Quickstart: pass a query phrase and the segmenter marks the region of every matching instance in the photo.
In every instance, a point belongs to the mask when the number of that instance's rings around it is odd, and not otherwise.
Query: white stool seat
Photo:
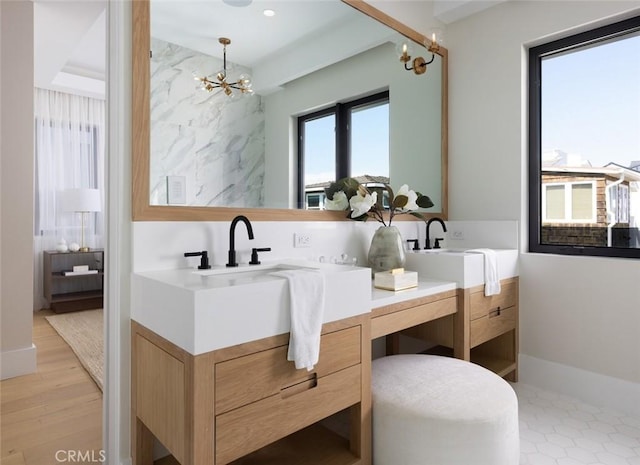
[[[519,465],[519,434],[517,397],[509,384],[496,374],[478,365],[457,359],[430,355],[395,355],[374,360],[372,365],[373,465]]]

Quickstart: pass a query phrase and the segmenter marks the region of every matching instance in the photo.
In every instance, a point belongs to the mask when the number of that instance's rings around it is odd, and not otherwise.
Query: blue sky
[[[593,166],[601,166],[612,161],[627,167],[632,160],[640,160],[640,36],[632,37],[566,54],[544,59],[542,67],[542,134],[542,152],[556,148],[569,153],[579,153],[582,158],[591,162]]]
[[[365,111],[353,111],[352,116],[352,177],[364,174],[389,176],[389,112],[388,105],[378,105],[371,107],[367,107]],[[335,156],[334,119],[332,115],[307,123],[305,130],[306,143],[305,148],[305,184],[335,180]]]

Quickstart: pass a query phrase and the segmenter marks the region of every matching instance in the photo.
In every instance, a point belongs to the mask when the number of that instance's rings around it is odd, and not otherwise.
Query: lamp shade
[[[77,188],[75,189],[68,189],[61,192],[60,205],[63,211],[76,212],[97,212],[101,211],[101,204],[100,191],[97,189]]]

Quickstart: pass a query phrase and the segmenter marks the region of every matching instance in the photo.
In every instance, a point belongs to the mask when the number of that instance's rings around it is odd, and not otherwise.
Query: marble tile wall
[[[186,205],[207,206],[260,207],[264,202],[263,185],[265,168],[264,145],[264,111],[261,97],[257,95],[246,97],[238,96],[232,99],[219,92],[209,93],[199,89],[193,73],[210,76],[223,69],[222,60],[173,44],[157,39],[152,39],[151,78],[151,151],[150,195],[152,205],[164,205],[168,204],[166,176],[184,176],[186,180]],[[229,78],[236,77],[249,70],[228,63]]]

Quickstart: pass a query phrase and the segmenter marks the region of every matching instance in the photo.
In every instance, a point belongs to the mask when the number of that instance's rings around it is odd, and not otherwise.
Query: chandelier
[[[226,47],[231,43],[230,39],[223,37],[217,39],[223,47],[223,69],[217,73],[214,77],[200,76],[194,75],[195,80],[200,81],[200,88],[208,92],[212,92],[219,88],[224,94],[230,97],[233,97],[237,91],[244,95],[249,95],[253,94],[251,79],[247,74],[241,74],[235,82],[229,82],[227,74]]]

